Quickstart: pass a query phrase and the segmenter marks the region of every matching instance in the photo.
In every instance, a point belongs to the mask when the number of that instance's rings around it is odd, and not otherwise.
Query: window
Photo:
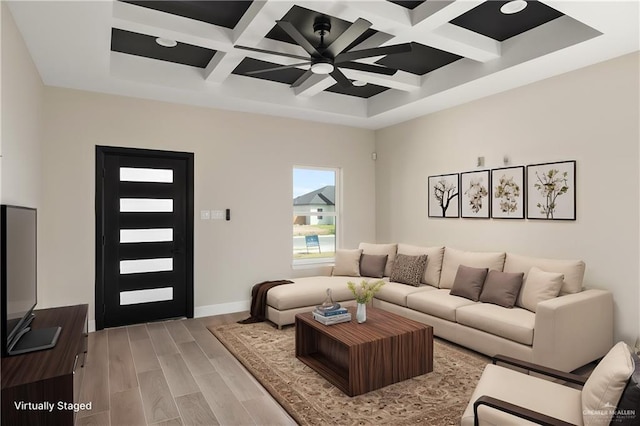
[[[339,221],[339,170],[330,168],[293,167],[293,265],[333,262],[335,256],[337,229]]]

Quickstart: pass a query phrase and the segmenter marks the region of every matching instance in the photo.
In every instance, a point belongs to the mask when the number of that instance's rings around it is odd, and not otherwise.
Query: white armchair
[[[640,425],[640,411],[638,406],[640,397],[640,361],[624,342],[619,342],[607,353],[588,378],[499,355],[494,358],[492,364],[487,365],[465,411],[461,420],[461,426],[482,425],[533,425],[537,424],[558,426],[575,425],[609,425],[615,415],[616,424]],[[556,381],[544,380],[540,375],[550,377]],[[498,364],[514,366],[520,370],[515,370]],[[536,376],[530,375],[526,372],[534,372]]]

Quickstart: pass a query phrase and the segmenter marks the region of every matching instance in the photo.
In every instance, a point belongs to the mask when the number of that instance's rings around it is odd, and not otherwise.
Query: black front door
[[[96,329],[176,317],[193,317],[193,154],[97,146],[96,151]]]

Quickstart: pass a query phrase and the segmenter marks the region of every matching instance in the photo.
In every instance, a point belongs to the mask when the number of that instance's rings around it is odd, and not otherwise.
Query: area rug
[[[398,425],[417,424],[434,426],[447,425],[457,425],[483,370],[489,359],[439,339],[434,340],[434,368],[433,372],[401,382],[355,397],[347,396],[295,357],[295,329],[292,325],[280,331],[268,323],[236,324],[209,327],[209,329],[267,390],[300,425],[357,425],[390,424]]]

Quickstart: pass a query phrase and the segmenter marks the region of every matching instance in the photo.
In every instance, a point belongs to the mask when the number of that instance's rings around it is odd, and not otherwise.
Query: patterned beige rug
[[[434,341],[434,371],[363,395],[352,397],[347,396],[295,357],[295,329],[292,325],[280,331],[268,323],[236,324],[209,327],[210,330],[257,379],[300,425],[328,425],[419,424],[432,426],[457,425],[481,374],[489,359],[439,339]]]

